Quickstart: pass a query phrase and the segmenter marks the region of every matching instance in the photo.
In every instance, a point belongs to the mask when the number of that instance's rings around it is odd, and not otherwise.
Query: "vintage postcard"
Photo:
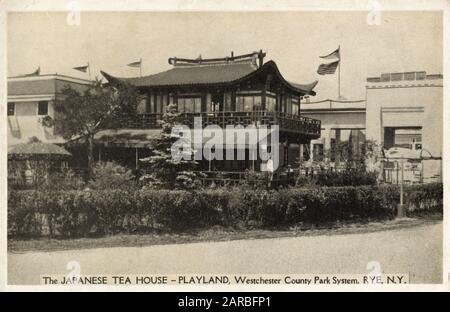
[[[147,291],[262,290],[290,291],[307,290],[448,290],[448,265],[444,208],[447,108],[444,99],[447,72],[445,66],[448,1],[399,1],[395,7],[387,1],[369,0],[341,6],[337,1],[322,3],[280,1],[219,3],[215,1],[151,3],[143,1],[63,1],[58,4],[45,1],[2,2],[2,64],[1,141],[2,273],[2,288],[9,290],[143,290]],[[229,302],[230,306],[270,304],[270,297]]]

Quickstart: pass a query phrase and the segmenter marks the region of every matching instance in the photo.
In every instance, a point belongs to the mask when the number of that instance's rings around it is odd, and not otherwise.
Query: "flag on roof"
[[[86,65],[82,66],[78,66],[73,68],[75,70],[76,70],[86,73],[89,66],[90,65]]]
[[[127,64],[127,66],[134,67],[140,67],[141,65],[142,60],[141,60]]]

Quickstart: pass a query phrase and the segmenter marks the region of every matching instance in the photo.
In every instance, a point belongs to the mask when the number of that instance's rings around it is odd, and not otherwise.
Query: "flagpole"
[[[140,58],[140,67],[139,65],[140,71],[140,77],[142,77],[142,58]]]
[[[340,76],[341,70],[342,54],[340,48],[340,44],[339,46],[339,63],[338,68],[339,66],[338,71],[338,100],[339,100],[341,96],[340,87]]]
[[[91,80],[91,74],[90,65],[88,61],[87,64],[88,70],[89,80]]]

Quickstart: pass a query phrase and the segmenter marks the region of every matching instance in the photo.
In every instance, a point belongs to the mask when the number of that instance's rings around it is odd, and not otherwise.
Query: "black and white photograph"
[[[7,1],[2,5],[3,77],[1,113],[2,135],[2,235],[4,239],[5,288],[28,287],[35,289],[88,289],[93,285],[125,291],[142,288],[146,290],[177,289],[192,291],[226,288],[237,290],[259,289],[293,291],[324,288],[329,290],[382,289],[412,289],[416,286],[449,289],[444,237],[445,124],[449,122],[444,107],[444,13],[447,1],[430,1],[429,6],[408,7],[405,0],[399,10],[390,8],[386,1],[371,0],[348,7],[313,7],[305,1],[250,7],[233,1],[234,9],[213,0],[160,8],[117,1],[90,9],[88,1],[64,1],[58,5],[39,7],[39,1]],[[234,305],[270,305],[270,297],[256,301],[235,301]],[[186,298],[179,306],[195,304]]]

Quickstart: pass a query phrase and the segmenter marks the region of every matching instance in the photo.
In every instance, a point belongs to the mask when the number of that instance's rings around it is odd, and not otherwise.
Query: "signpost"
[[[394,148],[390,150],[386,153],[386,158],[396,160],[397,171],[400,165],[400,202],[397,206],[397,218],[405,218],[404,195],[404,164],[406,160],[416,159],[418,155],[416,156],[416,152],[411,150],[400,148]]]

